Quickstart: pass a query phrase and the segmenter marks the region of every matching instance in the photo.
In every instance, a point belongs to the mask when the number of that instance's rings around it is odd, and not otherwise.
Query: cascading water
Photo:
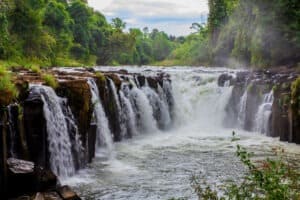
[[[240,100],[239,106],[238,119],[238,123],[241,128],[244,128],[245,124],[246,116],[246,112],[247,104],[248,92],[246,88],[245,91]]]
[[[171,123],[171,119],[168,107],[166,104],[154,90],[147,85],[149,84],[145,84],[144,88],[143,86],[142,89],[143,91],[147,96],[151,105],[156,119],[160,128],[163,129],[167,129]]]
[[[181,126],[188,124],[195,126],[199,126],[207,128],[214,128],[222,126],[222,122],[226,114],[225,111],[225,107],[227,104],[232,91],[232,87],[218,87],[217,82],[218,74],[201,74],[201,75],[190,73],[184,73],[184,75],[180,74],[174,74],[171,79],[177,81],[172,81],[172,86],[174,93],[174,99],[176,99],[175,110],[175,124]]]
[[[80,137],[78,128],[75,122],[75,119],[70,107],[67,104],[67,100],[62,98],[60,100],[62,109],[67,123],[68,130],[70,137],[72,145],[72,149],[74,157],[74,161],[76,165],[76,169],[78,169],[83,168],[86,163],[85,154],[84,155],[84,150]]]
[[[119,92],[120,104],[130,121],[135,122],[140,133],[151,130],[158,134],[140,135],[129,140],[115,144],[116,160],[107,163],[97,160],[92,164],[87,173],[78,177],[84,180],[78,184],[78,180],[74,184],[84,199],[101,199],[105,200],[116,199],[124,199],[131,200],[144,199],[148,200],[180,198],[185,199],[197,199],[196,195],[191,192],[190,183],[190,177],[194,174],[201,174],[201,178],[210,184],[217,185],[221,183],[225,183],[229,180],[239,180],[245,174],[245,169],[235,155],[235,143],[231,142],[232,129],[223,128],[223,119],[228,116],[225,110],[234,89],[227,84],[223,87],[218,87],[217,80],[222,73],[235,73],[227,69],[214,69],[181,67],[159,68],[142,68],[127,67],[126,71],[134,73],[143,73],[151,76],[151,72],[157,73],[160,69],[170,75],[170,80],[164,80],[161,89],[158,85],[156,95],[151,91],[145,91],[133,77],[129,78],[129,83],[124,83]],[[266,148],[281,144],[275,139],[266,137],[260,134],[244,132],[239,126],[237,132],[240,139],[238,143],[262,155],[267,152]],[[157,129],[151,102],[152,95],[166,102],[174,122],[172,128],[160,133]],[[245,92],[242,96],[240,106],[233,111],[245,111],[247,100],[250,96]],[[102,68],[111,71],[121,68]]]
[[[71,150],[72,148],[67,122],[61,106],[61,98],[58,97],[52,88],[46,86],[36,85],[32,85],[30,90],[40,94],[44,104],[43,108],[47,126],[48,146],[50,154],[50,166],[52,170],[55,174],[61,178],[65,178],[75,174],[75,167],[73,158]]]
[[[96,120],[97,128],[97,145],[98,147],[105,146],[107,149],[108,156],[111,156],[113,151],[113,143],[112,136],[111,132],[109,128],[108,120],[104,111],[101,100],[100,101],[99,91],[94,79],[90,79],[89,78],[88,83],[89,84],[92,96],[92,101],[94,106],[94,110],[93,113]]]
[[[108,79],[109,81],[110,87],[112,91],[115,103],[116,103],[117,109],[119,120],[121,132],[122,139],[123,138],[127,135],[127,130],[125,122],[126,122],[126,118],[124,118],[124,116],[122,108],[120,104],[120,103],[116,87],[115,88],[115,83],[111,80],[113,79]]]
[[[259,107],[258,111],[255,118],[255,131],[260,132],[258,133],[267,134],[268,136],[269,130],[269,124],[270,118],[272,111],[272,107],[274,99],[273,93],[273,89],[270,93],[264,95],[264,98],[262,103]]]
[[[149,101],[147,97],[143,91],[135,86],[129,91],[129,96],[133,106],[134,105],[135,105],[138,124],[139,128],[141,132],[156,132],[157,130],[157,123],[153,115],[153,111]]]
[[[136,117],[133,108],[129,99],[124,95],[123,91],[119,90],[121,91],[119,92],[122,106],[124,108],[122,114],[122,118],[125,119],[126,119],[128,128],[129,128],[129,132],[132,137],[132,135],[136,135],[138,134],[136,122]]]

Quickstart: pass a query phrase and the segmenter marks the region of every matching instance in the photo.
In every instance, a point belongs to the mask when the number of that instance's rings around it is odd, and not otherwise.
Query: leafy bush
[[[12,102],[13,99],[17,97],[18,93],[18,92],[13,82],[12,81],[11,75],[6,71],[4,67],[0,67],[0,104],[1,106],[5,106]]]
[[[291,165],[280,156],[276,159],[270,159],[254,162],[251,159],[254,154],[249,152],[244,148],[239,145],[237,145],[236,155],[240,158],[241,162],[249,169],[248,173],[242,180],[240,184],[233,183],[228,185],[224,185],[223,189],[224,195],[218,195],[217,191],[212,189],[205,183],[201,184],[198,178],[194,176],[191,179],[191,184],[199,199],[212,200],[235,199],[257,199],[255,200],[264,199],[270,200],[289,199],[300,199],[300,173],[296,170],[296,166]],[[233,141],[237,140],[235,137]]]

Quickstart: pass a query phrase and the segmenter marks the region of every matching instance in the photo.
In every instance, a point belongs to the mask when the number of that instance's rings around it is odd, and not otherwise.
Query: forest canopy
[[[149,30],[146,26],[143,30],[135,28],[126,29],[126,24],[121,18],[115,18],[109,23],[103,14],[91,8],[85,0],[1,0],[0,5],[0,63],[6,63],[24,65],[32,63],[44,66],[71,66],[102,65],[145,65],[149,64],[162,65],[199,65],[222,66],[242,66],[263,67],[283,65],[296,65],[300,60],[300,5],[298,0],[270,0],[266,1],[252,0],[208,0],[210,12],[207,24],[192,23],[191,28],[195,31],[187,36],[175,37],[157,29]]]

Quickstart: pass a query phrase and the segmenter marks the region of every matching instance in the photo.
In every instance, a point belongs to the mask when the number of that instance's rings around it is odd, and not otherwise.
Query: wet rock
[[[10,171],[15,174],[22,174],[33,173],[34,171],[34,163],[29,161],[26,161],[18,159],[13,158],[9,158],[7,161],[7,164]]]
[[[45,200],[44,195],[42,193],[38,192],[34,198],[34,200]]]
[[[44,199],[47,200],[63,200],[59,195],[57,192],[53,191],[51,192],[47,192],[43,193]]]
[[[137,75],[139,76],[136,76],[136,80],[138,81],[138,85],[142,86],[141,87],[145,85],[146,79],[147,78],[141,75]]]
[[[272,107],[272,112],[270,120],[270,129],[268,132],[269,136],[278,137],[283,141],[287,141],[296,143],[300,143],[299,124],[298,122],[300,118],[297,119],[295,111],[296,109],[292,107],[291,88],[291,83],[299,77],[299,73],[292,69],[278,68],[279,69],[262,70],[238,72],[236,77],[233,81],[234,89],[233,87],[232,95],[226,108],[228,116],[225,120],[225,124],[231,126],[237,123],[237,117],[239,110],[239,105],[241,97],[246,90],[248,90],[248,97],[247,95],[245,129],[248,130],[253,130],[257,110],[262,101],[262,95],[267,93],[273,90],[274,94],[274,101]],[[224,75],[221,82],[219,78],[220,85],[222,86],[227,77]]]
[[[38,165],[49,169],[49,155],[47,142],[47,138],[46,121],[44,117],[43,105],[43,101],[38,91],[32,90],[29,95],[27,99],[24,101],[23,114],[25,132],[26,140],[27,145],[29,154],[29,159]]]
[[[229,82],[229,85],[232,85],[233,76],[232,76],[228,74],[222,74],[218,79],[218,86],[223,87],[224,87],[226,82]]]
[[[7,157],[7,131],[6,133],[7,127],[7,116],[6,112],[2,109],[0,109],[0,193],[1,197],[6,198],[7,194],[8,185],[7,180],[7,175],[8,177],[7,171],[7,167],[6,163]]]
[[[76,124],[77,124],[81,140],[84,147],[87,147],[88,130],[89,130],[92,114],[93,111],[91,99],[91,94],[89,86],[86,80],[83,80],[79,79],[81,80],[76,80],[60,82],[60,86],[56,91],[59,96],[67,98],[68,101],[67,101],[76,120]]]
[[[89,130],[88,139],[87,151],[88,155],[88,162],[92,162],[92,160],[95,156],[96,147],[97,133],[97,125],[95,123],[91,123]]]
[[[58,194],[62,197],[63,200],[81,200],[81,198],[68,186],[63,186],[57,189]]]
[[[147,79],[149,86],[150,87],[155,90],[157,89],[158,79],[159,78],[153,77],[147,77]]]
[[[49,170],[39,167],[35,166],[33,162],[11,158],[7,160],[7,164],[9,169],[8,180],[8,196],[13,197],[20,195],[39,191],[43,191],[56,188],[57,182],[57,177]]]
[[[113,73],[109,73],[111,74],[104,74],[114,82],[117,89],[118,91],[120,89],[122,82],[120,78],[117,74]]]

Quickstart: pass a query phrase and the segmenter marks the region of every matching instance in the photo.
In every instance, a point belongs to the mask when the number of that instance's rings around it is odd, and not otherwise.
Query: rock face
[[[55,188],[57,183],[57,179],[55,175],[51,171],[38,167],[32,162],[11,158],[7,159],[7,165],[9,170],[8,177],[8,197],[12,197],[16,195],[21,195],[27,193],[38,191],[44,191],[53,188]]]
[[[46,97],[40,94],[39,90],[35,89],[37,85],[44,83],[40,74],[29,72],[23,68],[16,77],[15,83],[19,91],[18,103],[11,102],[10,106],[0,111],[0,196],[5,199],[27,194],[33,199],[60,199],[75,200],[80,199],[68,186],[59,187],[57,177],[51,170],[51,152],[49,136],[44,108]],[[170,82],[167,75],[159,73],[150,77],[146,77],[138,74],[131,74],[124,70],[117,72],[95,72],[95,70],[78,69],[71,72],[51,70],[51,74],[54,74],[59,84],[55,91],[59,99],[60,106],[65,117],[71,143],[70,147],[75,168],[75,170],[85,167],[87,163],[92,162],[97,148],[96,142],[99,138],[93,114],[94,108],[92,97],[91,89],[87,81],[94,78],[99,90],[99,96],[109,123],[109,127],[115,141],[120,141],[131,135],[130,131],[134,131],[134,124],[130,124],[126,116],[120,116],[120,111],[121,101],[119,93],[123,84],[127,85],[129,90],[133,88],[133,84],[144,87],[147,83],[149,87],[158,93],[158,84],[162,89],[165,81]],[[170,112],[172,111],[174,100],[170,91],[166,90]],[[131,130],[124,135],[124,127]],[[129,94],[126,94],[127,102],[129,102]],[[33,87],[28,83],[35,84]],[[65,148],[66,147],[58,146],[58,148]],[[80,155],[78,152],[84,152]]]
[[[225,126],[232,127],[236,124],[239,124],[241,128],[250,131],[258,131],[257,128],[258,120],[262,120],[258,115],[260,107],[264,102],[268,94],[272,95],[273,101],[272,100],[271,112],[268,119],[265,119],[265,124],[268,130],[265,134],[274,137],[280,137],[281,140],[300,144],[299,113],[299,106],[292,107],[299,98],[299,85],[297,88],[297,77],[299,79],[299,74],[290,69],[280,69],[265,71],[243,72],[236,73],[238,75],[234,78],[227,74],[221,75],[218,82],[220,86],[224,86],[225,81],[229,81],[233,86],[233,91],[226,109],[228,117],[227,116],[224,122]],[[246,114],[241,117],[242,112]],[[242,101],[244,96],[244,102],[244,105]],[[294,89],[294,98],[293,95],[293,87]]]

